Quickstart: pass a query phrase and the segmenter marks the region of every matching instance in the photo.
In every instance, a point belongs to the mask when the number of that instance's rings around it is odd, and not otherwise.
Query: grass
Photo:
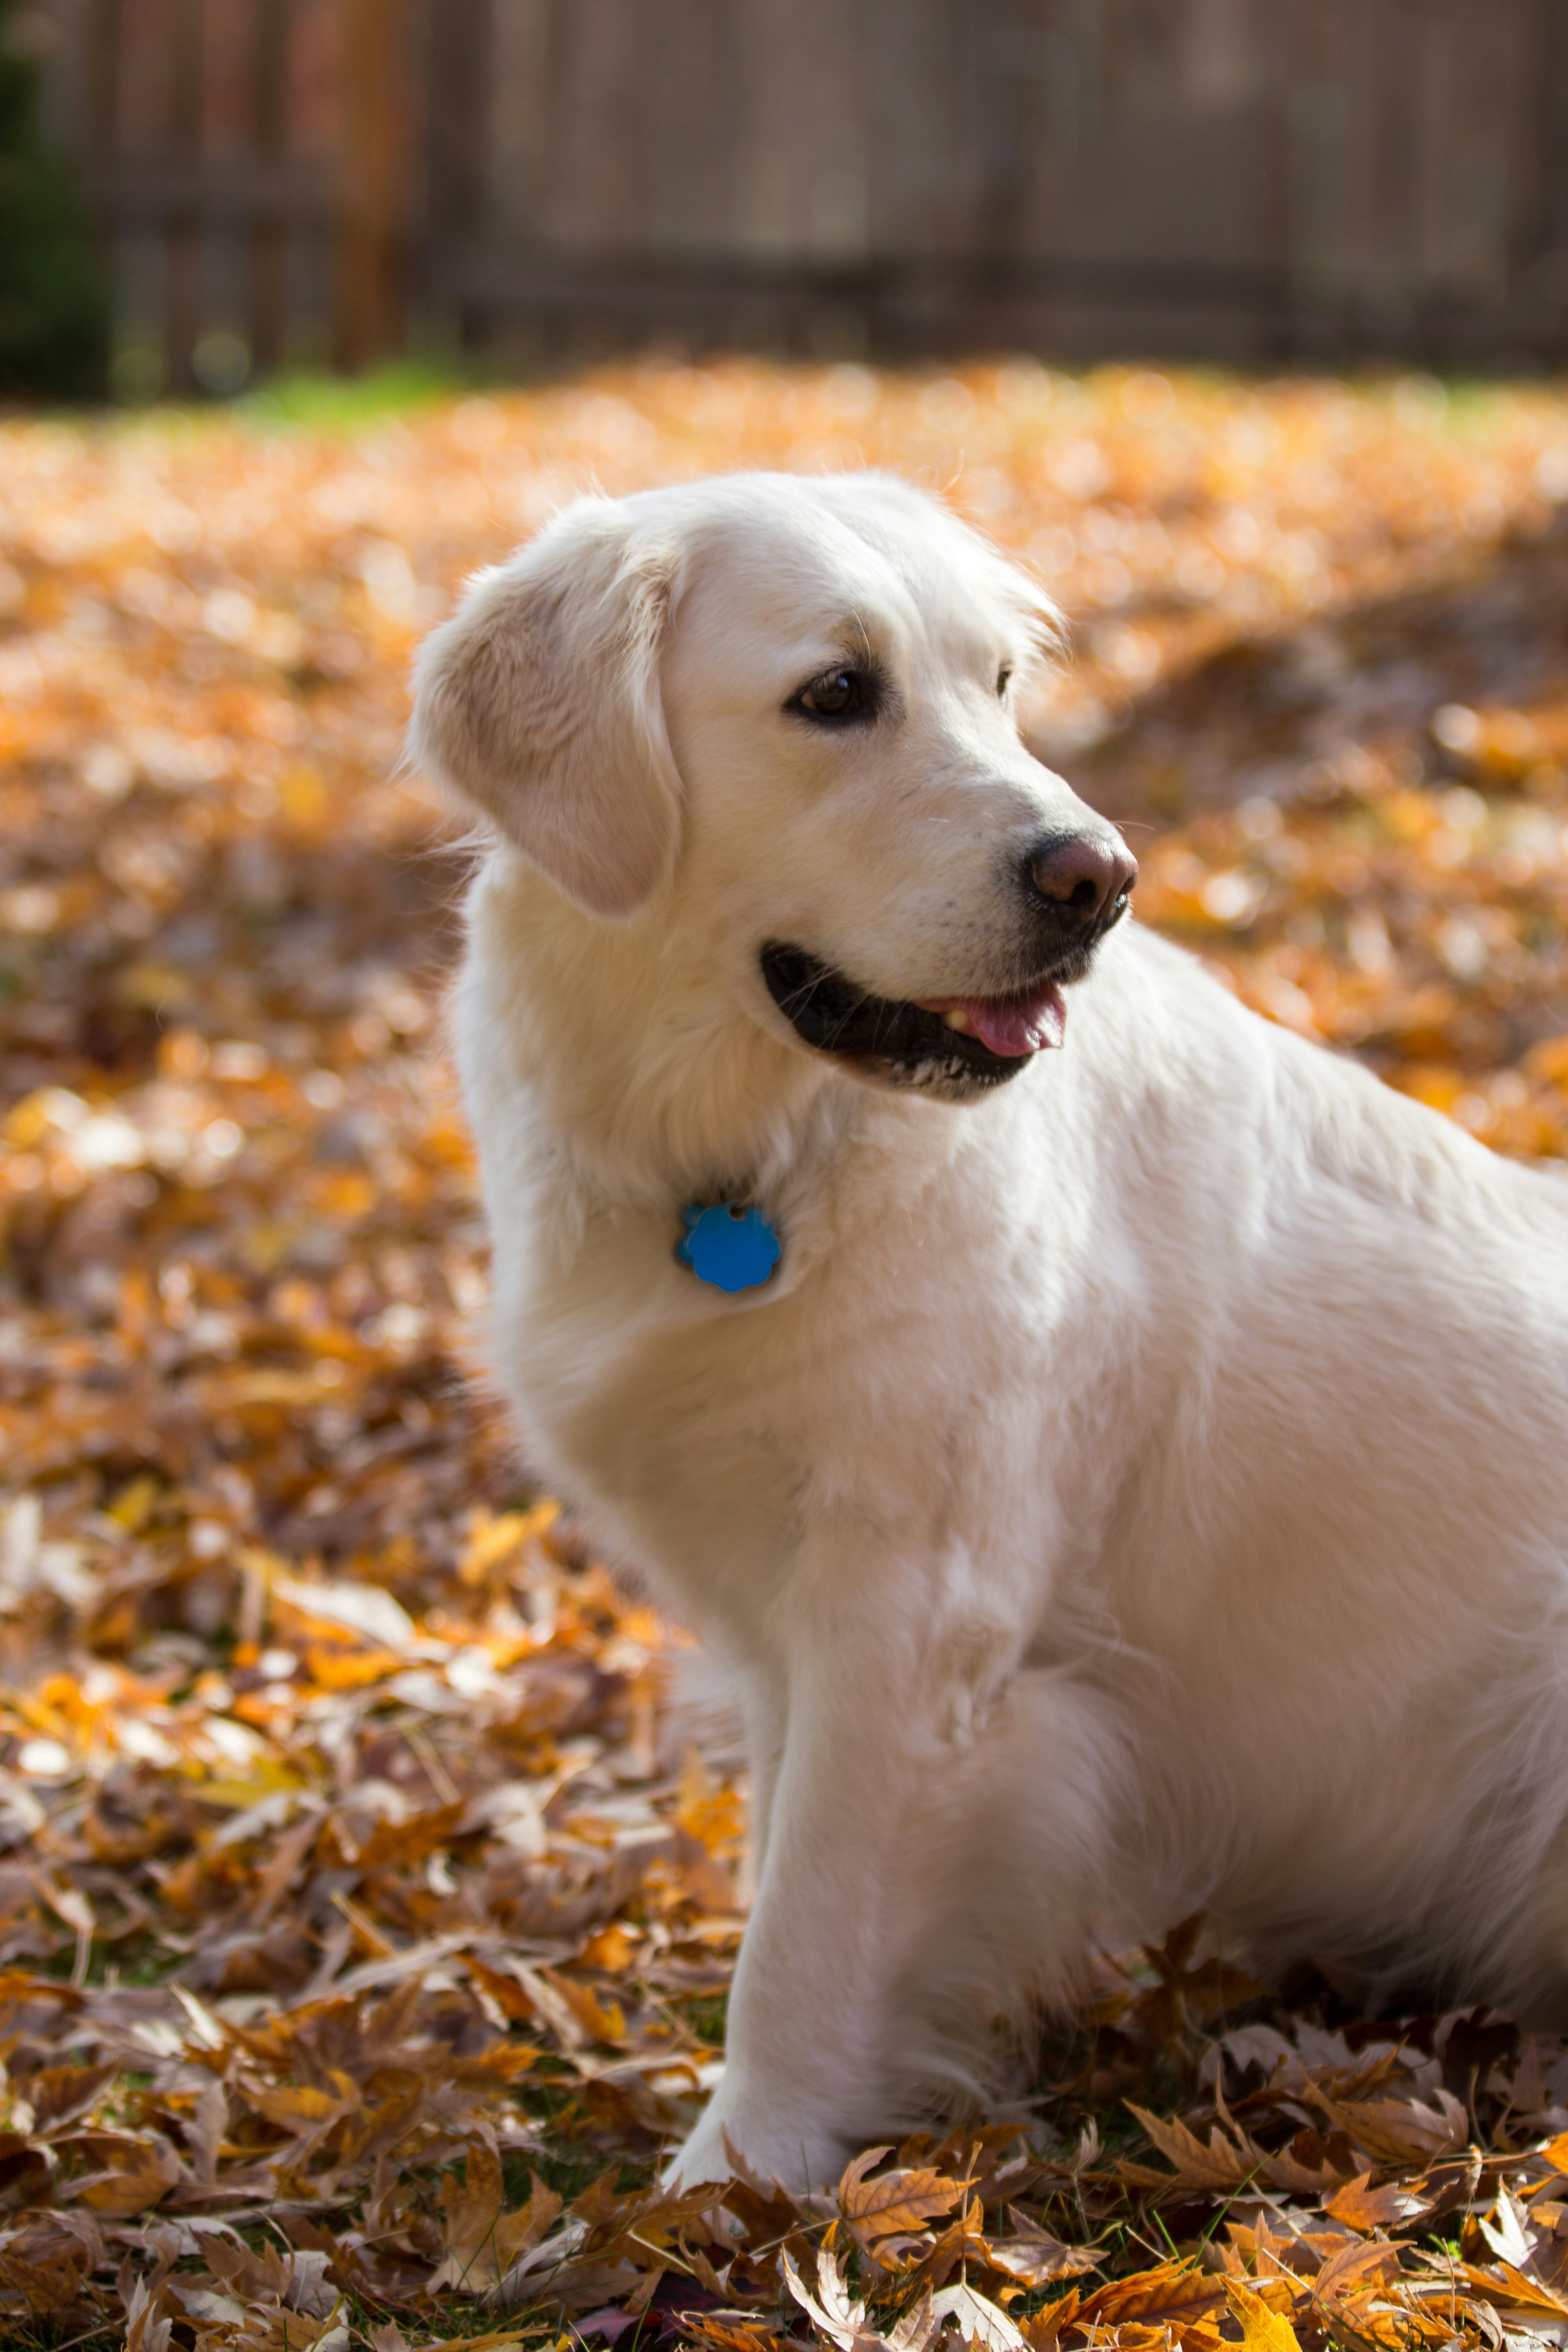
[[[265,426],[300,426],[311,430],[350,434],[388,417],[426,407],[476,387],[479,375],[436,361],[413,357],[387,362],[355,375],[339,375],[321,369],[282,373],[219,408],[249,422]]]
[[[263,428],[291,428],[342,436],[479,391],[522,391],[570,372],[565,363],[539,370],[510,371],[414,352],[347,375],[320,365],[285,369],[227,398],[196,399],[121,396],[110,415],[194,420],[229,416]],[[1384,363],[1353,372],[1330,371],[1334,380],[1363,400],[1402,402],[1426,425],[1437,424],[1467,437],[1491,428],[1505,383],[1482,376],[1441,374]],[[1235,381],[1226,370],[1185,366],[1176,371],[1189,386],[1220,389]],[[1037,354],[1058,377],[1070,383],[1089,383],[1097,373],[1092,367],[1064,365],[1049,354]],[[934,359],[877,371],[879,375],[924,377],[941,372],[942,362]],[[1269,380],[1314,377],[1323,372],[1308,367],[1268,371]],[[48,414],[68,422],[74,412],[49,407]],[[1004,355],[977,353],[982,364]],[[631,364],[646,354],[622,354]]]

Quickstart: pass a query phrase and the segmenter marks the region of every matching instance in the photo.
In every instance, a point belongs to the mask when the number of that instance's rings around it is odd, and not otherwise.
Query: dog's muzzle
[[[800,945],[771,940],[760,951],[761,969],[771,996],[802,1041],[815,1050],[866,1066],[869,1074],[897,1086],[922,1087],[960,1100],[1007,1082],[1038,1052],[1061,1045],[1065,1033],[1065,990],[1086,975],[1097,944],[1127,911],[1137,868],[1118,835],[1107,829],[1054,836],[1036,845],[1021,864],[1026,927],[1037,950],[1035,976],[1005,993],[899,1001],[884,998],[859,986],[849,975]]]

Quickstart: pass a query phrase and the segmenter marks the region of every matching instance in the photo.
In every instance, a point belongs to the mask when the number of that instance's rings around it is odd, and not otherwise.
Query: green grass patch
[[[386,362],[354,375],[337,375],[321,369],[283,373],[226,404],[226,413],[263,426],[293,426],[320,431],[350,433],[388,417],[425,408],[475,387],[477,375],[434,361],[408,358]]]

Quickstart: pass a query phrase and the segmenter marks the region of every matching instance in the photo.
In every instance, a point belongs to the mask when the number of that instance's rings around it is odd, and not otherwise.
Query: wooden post
[[[120,83],[121,33],[120,0],[91,0],[82,23],[86,52],[83,63],[81,130],[85,134],[85,156],[91,168],[102,170],[113,162],[119,144]]]
[[[403,334],[407,175],[406,0],[342,0],[342,138],[334,356],[339,367],[354,370],[399,348]]]
[[[425,100],[424,235],[421,270],[423,299],[441,302],[443,271],[454,257],[470,257],[486,226],[486,198],[489,163],[489,106],[492,47],[491,0],[434,0],[429,11]],[[456,325],[462,348],[470,352],[483,350],[489,324],[487,311],[468,299],[459,303]]]
[[[1568,338],[1568,192],[1563,185],[1563,154],[1568,137],[1568,29],[1559,0],[1534,0],[1526,25],[1525,66],[1530,80],[1521,85],[1520,98],[1527,103],[1533,84],[1531,137],[1519,141],[1511,226],[1509,296],[1540,321],[1533,339],[1539,351],[1560,365]]]
[[[291,0],[253,0],[252,84],[251,101],[253,147],[259,161],[280,163],[287,150]],[[282,355],[287,289],[288,230],[282,218],[263,216],[254,223],[250,236],[249,334],[252,368],[258,372],[275,370]]]
[[[80,155],[91,174],[107,173],[116,163],[120,141],[121,27],[120,0],[90,0],[78,20],[84,50],[80,60],[79,108],[72,127]],[[94,205],[94,224],[109,283],[114,331],[121,325],[121,275],[124,262],[117,223],[110,205],[101,202]]]
[[[193,205],[180,205],[169,214],[165,228],[164,295],[165,389],[185,394],[195,389],[194,352],[198,332],[201,295],[202,227],[199,211]],[[173,165],[193,171],[200,159],[203,128],[203,0],[173,0],[168,116],[168,155]]]

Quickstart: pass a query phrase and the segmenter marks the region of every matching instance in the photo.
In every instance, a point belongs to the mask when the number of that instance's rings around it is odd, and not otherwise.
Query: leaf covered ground
[[[616,1586],[512,1453],[463,1369],[485,1269],[468,1150],[440,1056],[439,1002],[462,866],[428,801],[395,775],[411,647],[462,580],[590,480],[612,491],[731,466],[889,463],[935,487],[1043,572],[1072,615],[1078,658],[1031,714],[1039,746],[1133,831],[1142,914],[1195,947],[1265,1013],[1348,1052],[1507,1151],[1568,1150],[1568,400],[1556,391],[1058,373],[1029,364],[896,375],[736,364],[640,367],[322,432],[224,417],[0,425],[0,2331],[34,2348],[124,2338],[133,2352],[393,2352],[435,2345],[931,2346],[942,2331],[991,2347],[1280,2352],[1568,2339],[1568,2053],[1488,2014],[1364,2021],[1323,1981],[1254,1987],[1189,1923],[1156,1951],[1108,1959],[1084,2014],[1046,2028],[1034,2095],[1005,2121],[867,2155],[804,2204],[743,2179],[724,2199],[661,2196],[657,2165],[712,2084],[746,1895],[743,1782],[721,1733],[684,1714],[671,1675],[683,1638]]]

